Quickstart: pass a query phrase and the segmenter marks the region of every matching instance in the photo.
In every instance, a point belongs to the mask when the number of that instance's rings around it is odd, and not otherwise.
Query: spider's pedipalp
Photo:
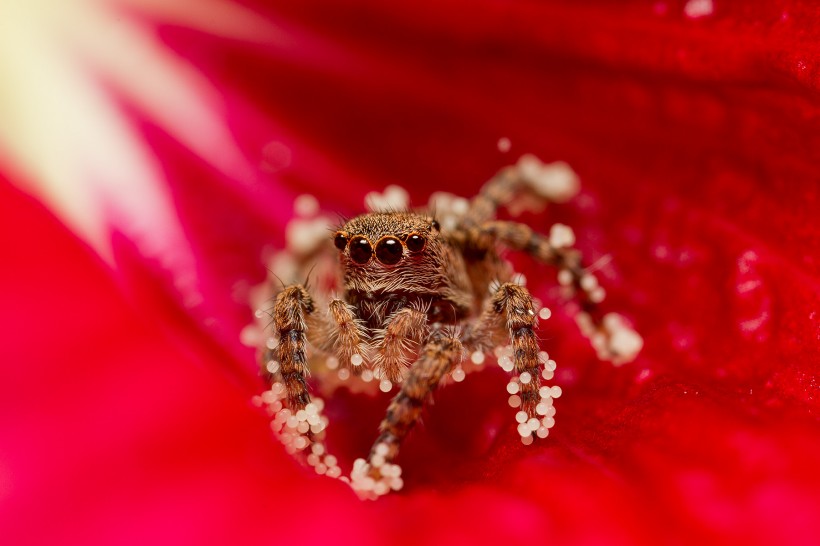
[[[309,336],[312,344],[337,358],[339,366],[343,369],[361,369],[368,355],[364,325],[357,315],[354,307],[342,299],[334,298],[328,305],[327,315],[315,323],[315,329]]]
[[[374,364],[382,373],[382,377],[394,384],[398,383],[408,362],[412,344],[422,341],[425,337],[428,329],[427,322],[429,306],[420,306],[410,305],[397,311],[388,319],[386,327],[376,336],[375,341],[378,347],[374,359]]]

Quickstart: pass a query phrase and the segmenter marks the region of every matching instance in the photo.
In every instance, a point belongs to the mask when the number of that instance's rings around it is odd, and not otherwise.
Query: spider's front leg
[[[272,313],[273,325],[279,340],[275,348],[266,350],[264,362],[273,361],[281,377],[285,390],[288,407],[294,412],[303,409],[311,401],[305,378],[307,374],[306,342],[307,318],[314,310],[313,300],[305,287],[297,284],[289,286],[277,294]]]
[[[372,448],[367,461],[360,459],[355,462],[351,478],[351,485],[361,496],[370,497],[386,494],[390,489],[397,490],[401,488],[400,468],[392,463],[398,454],[400,444],[418,420],[424,403],[439,384],[443,377],[459,363],[462,357],[462,343],[450,334],[439,330],[433,333],[417,360],[410,369],[402,385],[400,392],[394,397],[380,426],[381,433]]]

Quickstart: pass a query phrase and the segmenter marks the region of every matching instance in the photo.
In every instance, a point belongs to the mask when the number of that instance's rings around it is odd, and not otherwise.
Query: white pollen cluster
[[[575,243],[576,239],[573,231],[570,227],[560,223],[556,223],[551,227],[549,235],[549,242],[550,246],[556,249],[560,249],[572,247]]]
[[[615,365],[621,365],[633,361],[643,347],[643,339],[626,321],[621,315],[614,313],[609,313],[604,316],[600,326],[597,328],[589,314],[581,312],[576,316],[576,320],[582,333],[590,339],[591,344],[596,351],[598,357],[602,360],[610,361]]]
[[[597,279],[594,274],[588,272],[583,274],[579,280],[580,288],[586,293],[589,300],[593,303],[599,304],[605,299],[606,293],[603,287],[600,286]]]
[[[555,419],[556,409],[553,404],[554,399],[561,397],[562,391],[559,386],[540,386],[539,391],[540,399],[535,408],[537,416],[530,416],[522,409],[522,399],[520,395],[524,385],[529,385],[535,378],[528,372],[523,372],[517,377],[512,377],[506,386],[506,390],[509,395],[508,405],[514,409],[518,409],[515,417],[517,424],[517,430],[523,444],[528,445],[534,442],[534,437],[545,439],[549,433],[549,429],[555,425]],[[510,372],[515,368],[512,360],[513,352],[512,346],[496,347],[495,352],[499,366],[505,371]],[[551,359],[545,351],[539,351],[538,359],[544,368],[541,375],[544,380],[552,380],[557,366],[555,361]]]
[[[317,251],[323,245],[327,243],[328,238],[327,219],[320,217],[311,219],[295,218],[290,221],[287,225],[285,234],[288,248],[292,253],[298,256],[305,256]]]
[[[714,11],[713,0],[688,0],[684,7],[684,12],[687,17],[694,19],[712,15]]]
[[[407,210],[409,206],[409,193],[403,188],[396,185],[388,185],[382,193],[376,192],[369,192],[365,197],[365,207],[372,212],[386,212]]]
[[[469,201],[465,198],[446,192],[435,192],[430,197],[428,201],[428,208],[435,212],[436,218],[444,230],[453,230],[457,228],[463,218],[469,210]]]
[[[574,197],[580,191],[580,181],[577,175],[567,163],[560,161],[545,164],[532,154],[525,154],[518,160],[517,165],[521,178],[537,195],[552,202],[563,203]]]
[[[260,407],[264,407],[268,413],[272,417],[271,428],[290,454],[301,452],[307,453],[305,460],[317,473],[338,479],[341,475],[341,470],[337,463],[336,457],[326,454],[326,450],[322,441],[329,420],[322,413],[324,402],[321,398],[316,397],[302,409],[295,412],[283,406],[286,397],[285,386],[279,382],[274,382],[269,390],[253,398],[253,402]]]
[[[315,196],[308,194],[300,194],[294,201],[294,211],[298,216],[305,217],[312,217],[318,214],[320,207],[319,203]]]
[[[350,484],[354,491],[363,499],[375,499],[392,491],[398,491],[403,487],[402,470],[400,466],[386,462],[386,457],[390,449],[385,443],[380,443],[374,449],[375,453],[368,464],[366,460],[361,458],[355,460],[350,478]],[[379,476],[374,479],[373,474]]]

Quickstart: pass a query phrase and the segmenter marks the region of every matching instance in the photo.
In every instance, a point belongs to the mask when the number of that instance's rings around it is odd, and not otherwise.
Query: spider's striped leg
[[[462,340],[468,350],[487,351],[495,333],[503,329],[509,336],[512,352],[499,357],[500,366],[508,372],[516,371],[517,375],[508,384],[508,392],[513,395],[514,406],[521,408],[516,417],[519,433],[525,444],[531,443],[535,435],[542,438],[548,436],[548,429],[554,425],[552,399],[561,395],[558,387],[542,387],[540,382],[542,367],[551,361],[541,358],[535,330],[537,321],[532,299],[525,287],[512,283],[504,283],[497,287],[485,303],[484,310],[477,320],[465,330]]]
[[[285,390],[288,406],[294,412],[304,408],[311,400],[305,378],[307,373],[306,344],[306,317],[314,311],[313,300],[305,287],[297,284],[289,286],[277,294],[272,313],[273,325],[279,340],[275,348],[266,352],[265,360],[272,360],[276,371],[281,377]],[[272,374],[274,370],[269,369]]]
[[[560,224],[553,225],[549,236],[543,235],[520,223],[505,221],[489,221],[469,231],[468,236],[479,244],[487,246],[489,241],[497,241],[510,248],[524,251],[540,261],[559,268],[558,279],[560,284],[570,289],[574,298],[579,302],[582,311],[577,318],[582,330],[590,339],[600,358],[619,364],[633,360],[642,347],[642,340],[638,334],[625,325],[617,314],[604,314],[598,309],[605,296],[605,291],[599,284],[594,274],[583,267],[581,252],[571,247],[576,239],[570,228]]]
[[[502,327],[507,331],[513,352],[511,358],[512,367],[518,375],[522,411],[527,413],[528,418],[538,417],[536,409],[541,400],[539,392],[541,365],[539,358],[539,348],[535,331],[537,320],[531,295],[523,286],[508,282],[500,285],[485,303],[484,309],[477,322],[464,333],[464,345],[476,346],[486,343],[494,331]],[[508,355],[500,358],[510,358]]]
[[[483,185],[478,194],[471,200],[469,209],[464,219],[464,225],[478,225],[494,217],[498,208],[510,202],[521,190],[521,180],[517,167],[504,167],[496,175]]]
[[[367,461],[360,459],[356,461],[351,477],[351,484],[362,496],[375,496],[386,493],[391,489],[401,489],[400,468],[392,463],[398,454],[400,444],[419,419],[422,407],[444,376],[448,373],[460,362],[462,355],[462,343],[450,334],[439,331],[434,333],[409,371],[398,394],[394,397],[380,426],[381,433],[373,446]]]
[[[495,217],[498,207],[508,207],[515,214],[516,203],[520,206],[523,202],[520,198],[529,199],[537,204],[565,202],[577,194],[579,187],[577,175],[563,162],[544,164],[535,156],[527,154],[521,157],[515,165],[502,169],[482,187],[479,193],[471,202],[463,223],[467,226],[479,225]]]
[[[362,369],[362,364],[367,358],[367,350],[365,328],[363,322],[358,318],[353,306],[341,299],[332,299],[328,306],[328,314],[324,317],[311,318],[311,325],[314,327],[309,335],[311,343],[320,349],[335,356],[343,368],[352,368],[357,371]]]
[[[412,342],[419,342],[427,335],[427,310],[413,305],[403,308],[393,314],[388,320],[387,326],[376,338],[378,349],[375,356],[374,363],[382,372],[382,377],[395,385],[401,380],[402,373],[408,363],[408,355],[412,348]]]

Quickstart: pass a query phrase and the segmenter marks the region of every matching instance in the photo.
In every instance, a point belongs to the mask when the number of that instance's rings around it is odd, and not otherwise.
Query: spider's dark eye
[[[431,225],[434,230],[439,231],[440,231],[441,227],[439,222],[437,220],[433,220]]]
[[[400,240],[395,237],[383,237],[378,243],[376,247],[376,257],[382,264],[391,265],[398,263],[402,257],[403,249]]]
[[[337,249],[342,250],[347,246],[348,240],[347,236],[340,232],[335,234],[334,243]]]
[[[370,261],[373,251],[369,241],[365,237],[357,236],[350,241],[350,248],[349,250],[351,259],[358,264],[365,264]]]
[[[417,233],[412,233],[414,234],[409,235],[406,241],[407,248],[412,252],[419,252],[424,249],[426,242],[425,238]]]

